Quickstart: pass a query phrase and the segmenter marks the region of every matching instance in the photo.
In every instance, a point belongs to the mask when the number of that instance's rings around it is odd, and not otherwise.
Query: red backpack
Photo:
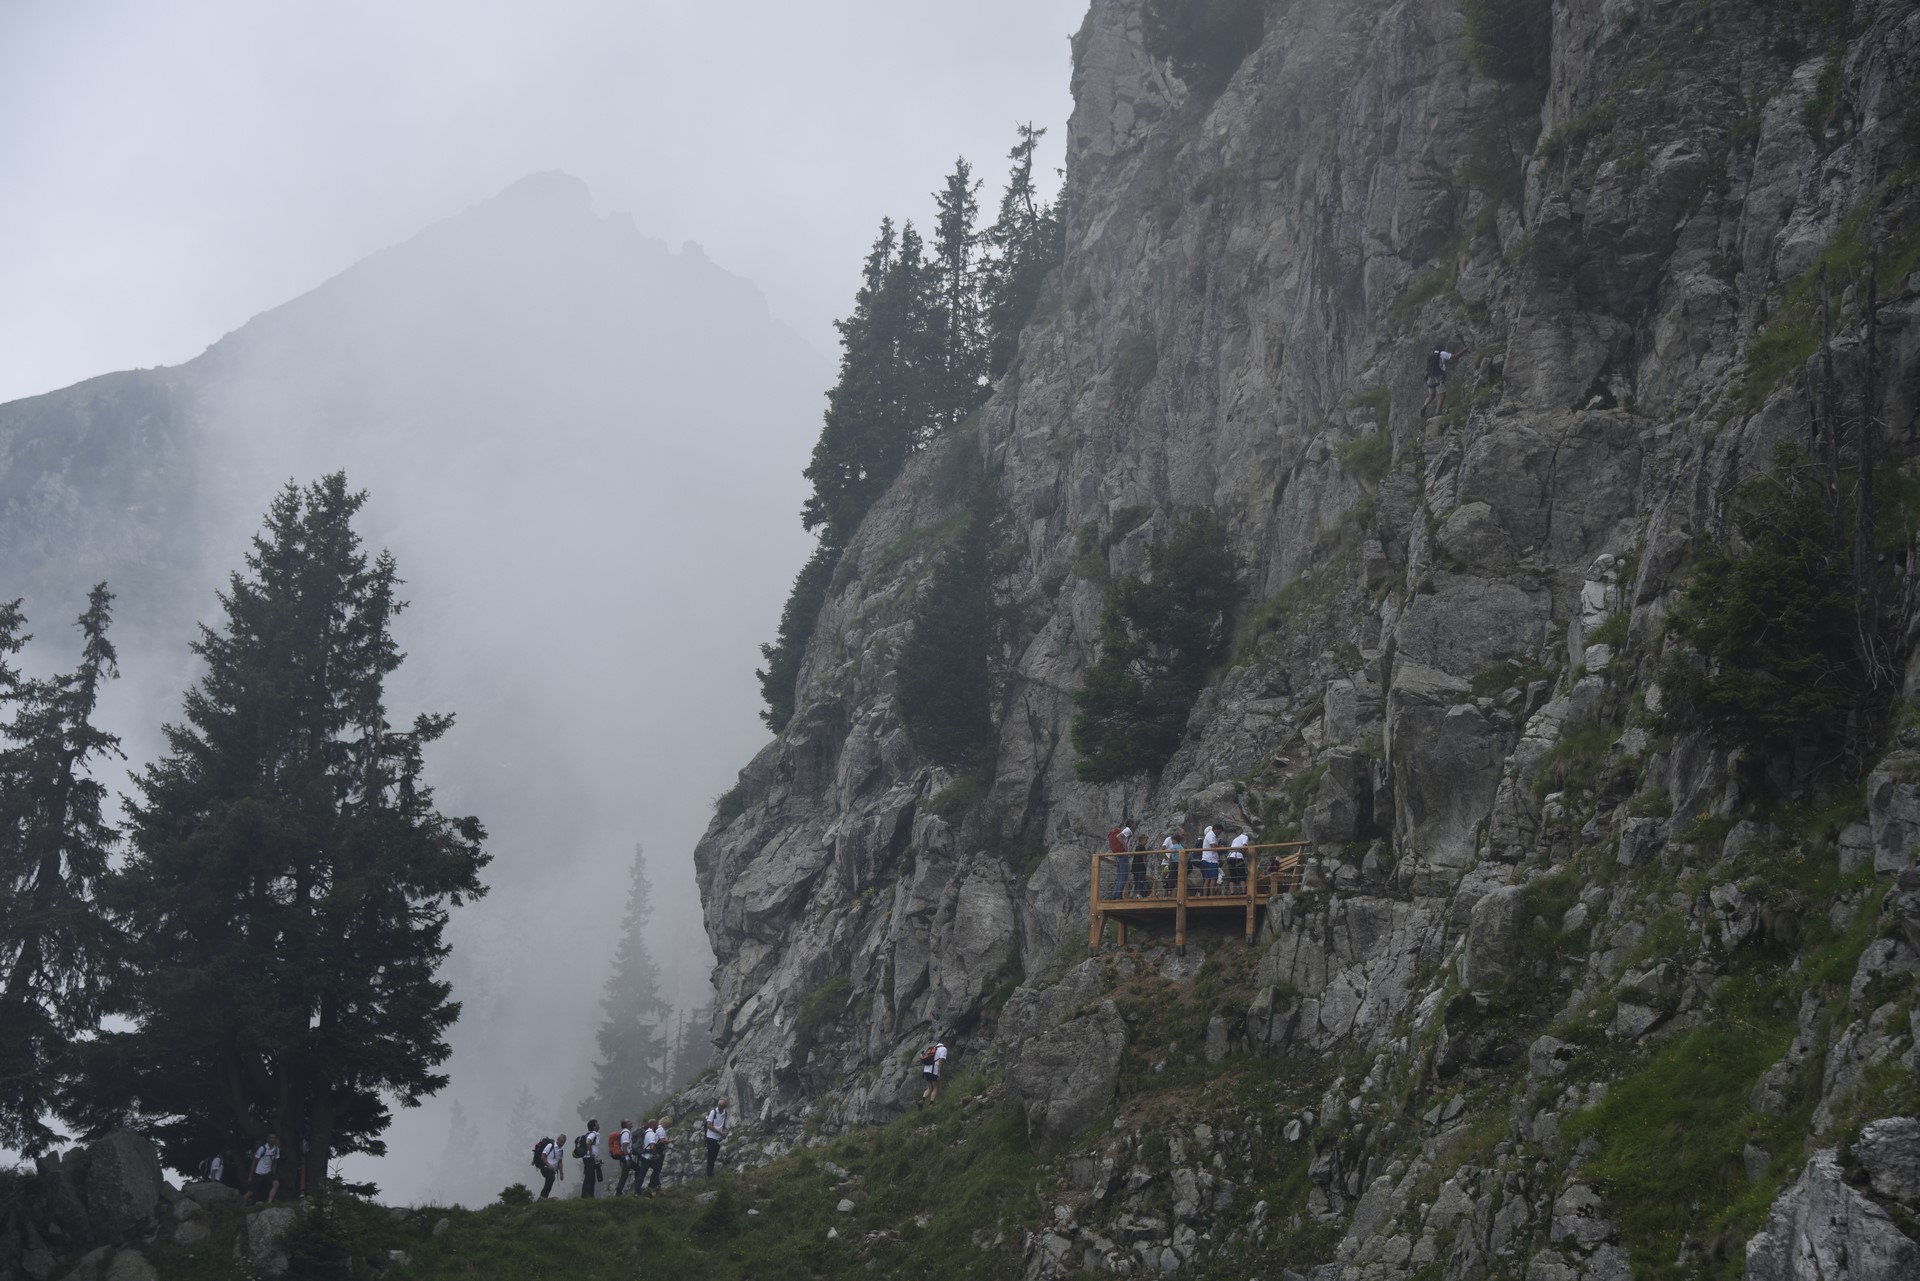
[[[1110,829],[1108,836],[1109,846],[1109,852],[1125,852],[1125,843],[1122,837],[1120,828],[1116,826]]]

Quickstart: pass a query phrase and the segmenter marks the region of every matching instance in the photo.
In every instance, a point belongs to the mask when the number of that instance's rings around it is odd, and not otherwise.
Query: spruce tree
[[[620,941],[602,1002],[603,1019],[597,1034],[598,1055],[595,1062],[593,1093],[581,1106],[583,1115],[600,1117],[605,1123],[651,1104],[670,1090],[673,1044],[669,1026],[673,1013],[659,992],[659,973],[647,942],[652,913],[652,892],[642,849],[636,845]]]
[[[902,718],[914,748],[937,763],[959,767],[975,766],[991,748],[995,731],[991,708],[989,657],[994,635],[990,575],[991,507],[977,501],[963,535],[939,562],[926,587],[916,599],[909,634],[898,666],[897,697]]]
[[[814,491],[803,507],[802,524],[808,531],[819,529],[822,545],[835,557],[844,548],[874,497],[892,476],[888,465],[895,455],[904,456],[904,443],[896,447],[888,438],[897,435],[894,343],[886,331],[892,317],[887,294],[897,258],[898,238],[891,219],[884,219],[864,266],[852,313],[835,324],[841,336],[842,354],[838,381],[830,391],[822,431],[805,474]]]
[[[671,1079],[675,1089],[685,1088],[692,1079],[714,1063],[715,1049],[711,1034],[713,1007],[709,1004],[679,1012]]]
[[[939,192],[932,193],[937,208],[934,242],[934,271],[937,281],[930,320],[938,339],[940,382],[936,390],[935,424],[939,429],[956,425],[984,399],[985,350],[982,331],[980,265],[976,251],[981,239],[976,227],[980,181],[973,179],[970,164],[961,156]]]
[[[1245,595],[1238,558],[1228,543],[1221,519],[1210,511],[1194,511],[1179,521],[1169,536],[1155,538],[1148,548],[1148,573],[1122,579],[1108,590],[1098,655],[1073,698],[1076,709],[1070,736],[1079,755],[1076,776],[1086,781],[1112,781],[1140,771],[1158,771],[1179,748],[1195,701],[1215,670],[1230,654],[1233,612]]]
[[[994,256],[982,271],[985,334],[984,373],[995,379],[1010,369],[1021,329],[1032,316],[1048,273],[1059,263],[1063,252],[1063,230],[1055,207],[1040,203],[1034,178],[1035,153],[1046,130],[1029,124],[1017,126],[1018,140],[1008,155],[1013,164],[995,223],[984,234]]]
[[[122,756],[118,739],[92,723],[102,683],[117,675],[114,649],[107,637],[112,597],[103,583],[94,587],[77,625],[82,637],[80,665],[70,674],[27,680],[7,661],[27,641],[19,600],[0,605],[0,743],[0,942],[0,1143],[34,1156],[59,1138],[46,1123],[62,1077],[72,1069],[74,1040],[92,1032],[99,1016],[101,989],[118,950],[118,935],[94,896],[119,835],[103,818],[104,786],[90,775],[94,762]]]
[[[410,1107],[445,1085],[446,1033],[460,1011],[440,973],[449,909],[483,893],[484,831],[476,818],[442,816],[422,778],[425,749],[452,726],[450,715],[421,714],[402,732],[386,723],[385,682],[404,659],[390,629],[404,605],[392,556],[369,557],[351,523],[366,499],[337,472],[302,490],[290,483],[273,501],[264,527],[223,596],[224,626],[203,629],[193,647],[206,671],[184,698],[184,723],[165,726],[168,754],[141,772],[130,808],[133,856],[104,889],[126,919],[133,962],[112,1003],[133,1025],[93,1042],[88,1087],[72,1105],[90,1124],[131,1116],[155,1133],[176,1169],[219,1146],[247,1147],[275,1131],[291,1165],[304,1148],[309,1185],[318,1186],[333,1154],[383,1152],[390,1100]]]

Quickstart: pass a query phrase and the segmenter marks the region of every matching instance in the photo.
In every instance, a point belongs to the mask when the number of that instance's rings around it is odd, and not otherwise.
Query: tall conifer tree
[[[941,189],[933,194],[937,210],[934,241],[934,268],[937,275],[937,290],[931,319],[939,338],[940,381],[935,412],[935,428],[953,427],[983,400],[984,344],[981,323],[980,263],[977,252],[980,238],[977,228],[979,180],[973,179],[970,164],[961,156]]]
[[[602,1002],[603,1019],[597,1035],[598,1051],[592,1096],[582,1103],[583,1114],[612,1125],[612,1119],[652,1104],[672,1088],[671,1071],[674,1046],[671,1030],[672,1011],[660,994],[658,970],[647,942],[652,914],[652,892],[642,849],[636,845],[619,947]]]
[[[995,254],[984,277],[986,344],[985,373],[995,379],[1010,367],[1021,330],[1035,311],[1046,276],[1061,259],[1063,230],[1056,208],[1039,202],[1033,171],[1038,144],[1047,131],[1029,124],[1017,126],[1018,140],[1008,154],[1013,163],[995,222],[984,235]]]
[[[119,740],[92,723],[102,684],[117,674],[114,649],[108,638],[111,596],[103,583],[94,587],[77,625],[82,637],[81,661],[73,673],[27,680],[6,660],[26,642],[19,600],[0,604],[0,706],[8,713],[0,726],[0,1143],[36,1155],[58,1138],[46,1123],[76,1037],[92,1032],[99,1014],[101,989],[117,951],[118,935],[95,899],[95,886],[104,875],[118,834],[103,818],[104,787],[89,774],[94,761],[120,757]]]
[[[104,889],[128,922],[133,964],[113,1003],[133,1024],[93,1043],[88,1088],[73,1104],[92,1123],[130,1114],[156,1133],[172,1165],[184,1169],[209,1150],[278,1134],[290,1168],[304,1149],[309,1185],[318,1185],[333,1154],[383,1151],[390,1099],[408,1107],[445,1085],[446,1032],[460,1011],[440,973],[449,908],[482,894],[483,830],[477,819],[442,816],[422,778],[424,749],[451,727],[451,716],[422,714],[403,732],[387,727],[384,682],[404,659],[391,632],[400,580],[390,555],[368,556],[351,524],[366,499],[337,472],[303,490],[290,483],[273,501],[263,530],[221,599],[226,618],[219,632],[205,626],[193,648],[206,672],[184,699],[185,723],[165,727],[169,752],[137,777],[138,798],[130,803],[133,857]]]

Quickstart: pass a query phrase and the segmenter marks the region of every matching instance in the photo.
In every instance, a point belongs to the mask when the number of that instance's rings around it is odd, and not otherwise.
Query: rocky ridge
[[[1784,300],[1858,238],[1864,211],[1912,207],[1920,9],[1888,0],[1832,5],[1567,0],[1554,6],[1551,81],[1511,173],[1490,172],[1488,137],[1515,124],[1510,92],[1473,70],[1461,9],[1447,0],[1273,4],[1265,38],[1216,100],[1200,101],[1145,47],[1140,0],[1096,0],[1076,40],[1065,261],[986,410],[917,458],[865,521],[820,612],[791,725],[744,769],[696,853],[717,971],[721,1077],[761,1154],[901,1113],[918,1091],[910,1051],[938,1027],[1063,1156],[1045,1224],[999,1244],[1032,1276],[1264,1265],[1326,1278],[1521,1275],[1544,1281],[1738,1269],[1758,1277],[1905,1276],[1915,1260],[1915,1046],[1920,1037],[1920,754],[1901,746],[1869,773],[1863,796],[1770,810],[1710,735],[1661,720],[1664,626],[1701,546],[1725,537],[1727,496],[1808,430],[1807,353],[1769,364]],[[1230,666],[1201,699],[1179,752],[1159,776],[1097,786],[1074,778],[1070,696],[1095,647],[1106,581],[1134,570],[1176,512],[1216,512],[1246,563],[1253,596]],[[1313,888],[1266,919],[1254,957],[1208,942],[1183,960],[1156,943],[1084,961],[1087,854],[1120,813],[1160,826],[1218,815],[1271,832],[1296,826],[1315,844]],[[971,487],[984,483],[1011,512],[1013,566],[994,586],[1016,634],[996,660],[999,742],[990,780],[960,778],[915,757],[892,700],[911,603]],[[1738,1025],[1752,1066],[1702,1096],[1737,1104],[1739,1189],[1673,1224],[1628,1179],[1633,1123]],[[1880,296],[1881,416],[1904,476],[1920,385],[1920,266],[1908,241],[1881,250],[1914,266]],[[1420,415],[1424,352],[1442,337],[1462,353],[1447,413]],[[1141,1115],[1157,1074],[1211,1069],[1235,1088],[1193,1087],[1184,1113]],[[1849,375],[1864,365],[1856,297],[1837,299],[1834,360]],[[1164,1036],[1210,981],[1218,995],[1184,1046]],[[1908,627],[1904,699],[1920,695]],[[1732,1012],[1763,969],[1767,995]],[[1288,1190],[1252,1204],[1236,1186]]]

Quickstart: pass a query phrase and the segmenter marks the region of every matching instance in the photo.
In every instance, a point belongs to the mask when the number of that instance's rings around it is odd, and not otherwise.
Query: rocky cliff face
[[[1825,826],[1768,810],[1712,737],[1659,720],[1666,620],[1701,549],[1725,537],[1727,495],[1808,430],[1807,350],[1778,354],[1784,302],[1890,216],[1910,239],[1882,246],[1880,262],[1912,261],[1920,11],[1911,3],[1785,4],[1563,0],[1553,6],[1551,76],[1538,109],[1474,70],[1454,0],[1297,0],[1270,5],[1266,37],[1215,101],[1199,101],[1144,47],[1141,0],[1096,0],[1076,41],[1066,257],[1008,375],[976,422],[920,455],[862,526],[822,611],[790,727],[743,771],[696,855],[718,975],[723,1078],[772,1151],[803,1133],[888,1118],[912,1101],[910,1048],[941,1027],[1023,1105],[1037,1140],[1082,1146],[1047,1227],[1018,1246],[1031,1275],[1279,1259],[1332,1276],[1626,1277],[1630,1258],[1687,1274],[1751,1264],[1752,1276],[1902,1276],[1913,1261],[1914,1189],[1862,1162],[1889,1147],[1912,1169],[1911,1121],[1874,1149],[1859,1127],[1913,1098],[1920,930],[1914,755],[1897,751]],[[1142,1122],[1131,1055],[1156,1037],[1142,982],[1190,995],[1201,963],[1153,945],[1085,963],[1087,854],[1123,812],[1160,827],[1219,816],[1272,833],[1297,822],[1316,845],[1315,888],[1265,920],[1241,1005],[1207,1012],[1206,1058],[1253,1057],[1281,1111]],[[1070,696],[1095,650],[1105,581],[1140,568],[1152,536],[1195,507],[1215,513],[1245,561],[1253,598],[1231,664],[1200,700],[1178,753],[1160,775],[1100,787],[1074,780]],[[985,794],[914,756],[893,704],[893,671],[915,592],[974,483],[1005,501],[1018,554],[995,590],[1020,627],[998,664],[998,752]],[[1660,1094],[1662,1064],[1741,1022],[1728,996],[1765,946],[1800,955],[1771,980],[1793,999],[1743,1044],[1763,1061],[1717,1088],[1751,1123],[1732,1159],[1747,1211],[1706,1195],[1670,1232],[1631,1191],[1621,1110]],[[1902,470],[1920,391],[1920,273],[1882,289],[1877,409]],[[1259,1183],[1271,1150],[1300,1154],[1291,1202],[1228,1211],[1234,1181]],[[1424,357],[1435,340],[1460,353],[1445,413],[1422,417]],[[1857,297],[1835,297],[1835,358],[1843,373],[1864,367]],[[1771,858],[1813,861],[1834,875],[1789,895]]]

